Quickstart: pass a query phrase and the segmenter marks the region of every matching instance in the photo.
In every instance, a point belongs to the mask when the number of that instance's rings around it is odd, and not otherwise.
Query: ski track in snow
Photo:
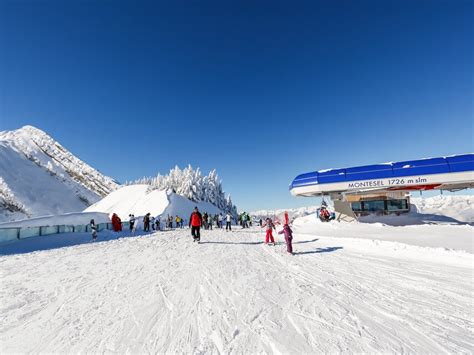
[[[298,255],[287,255],[280,235],[276,247],[262,244],[264,237],[261,230],[239,230],[229,233],[218,231],[203,231],[200,245],[193,243],[188,230],[161,232],[150,235],[0,257],[2,286],[0,290],[0,349],[2,353],[20,352],[145,353],[289,353],[294,354],[330,352],[449,353],[472,353],[474,348],[473,297],[473,254],[409,246],[388,242],[334,238],[319,238],[315,235],[296,235],[294,248]]]

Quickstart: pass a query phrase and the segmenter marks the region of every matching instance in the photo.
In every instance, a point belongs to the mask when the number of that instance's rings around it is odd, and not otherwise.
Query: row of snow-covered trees
[[[135,184],[149,184],[151,190],[170,190],[195,202],[208,202],[227,212],[229,212],[233,215],[237,215],[237,208],[233,205],[230,194],[226,196],[222,186],[222,182],[219,178],[215,169],[211,171],[207,176],[203,176],[199,168],[193,169],[189,164],[187,168],[181,169],[177,166],[169,171],[169,175],[163,175],[159,174],[155,177],[146,177],[130,182],[126,182],[126,185]]]

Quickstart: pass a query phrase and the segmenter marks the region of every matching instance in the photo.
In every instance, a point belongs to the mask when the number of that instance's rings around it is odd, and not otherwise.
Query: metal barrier
[[[35,227],[22,227],[0,228],[0,243],[35,237],[66,233],[78,233],[91,232],[90,224],[85,225],[59,225]],[[98,223],[97,228],[98,232],[106,230],[113,230],[113,226],[112,223]],[[122,222],[122,230],[129,230],[129,222]]]

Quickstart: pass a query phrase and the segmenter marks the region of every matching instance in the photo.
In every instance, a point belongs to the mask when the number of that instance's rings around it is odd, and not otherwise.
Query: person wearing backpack
[[[200,242],[200,229],[202,225],[203,221],[203,217],[199,211],[197,206],[196,208],[195,206],[194,210],[191,215],[189,221],[189,225],[191,229],[191,233],[193,237],[193,241],[196,242]]]

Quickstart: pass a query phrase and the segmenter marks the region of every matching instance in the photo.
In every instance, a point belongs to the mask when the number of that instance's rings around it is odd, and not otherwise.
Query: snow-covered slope
[[[57,142],[44,132],[32,126],[26,126],[17,130],[0,132],[0,222],[51,214],[57,214],[80,211],[98,200],[118,187],[117,183],[113,179],[103,175],[73,155]]]
[[[145,184],[124,186],[109,195],[93,205],[84,210],[87,212],[96,212],[117,213],[122,220],[128,220],[129,214],[134,214],[136,218],[150,212],[152,216],[165,216],[169,215],[174,216],[178,215],[187,219],[196,205],[203,212],[207,212],[213,214],[221,212],[217,207],[207,202],[201,202],[197,203],[189,200],[179,195],[162,190],[150,190],[150,186]]]
[[[316,234],[294,234],[294,255],[287,255],[280,235],[276,246],[263,245],[264,235],[260,229],[238,229],[229,234],[221,230],[203,231],[200,246],[192,242],[189,229],[157,233],[142,237],[111,240],[115,233],[99,233],[99,242],[90,243],[90,234],[59,235],[21,240],[0,249],[2,284],[0,288],[0,343],[3,354],[20,353],[253,354],[471,354],[474,346],[472,299],[473,290],[472,275],[473,255],[463,252],[414,246],[391,242],[343,238],[329,238]],[[19,254],[36,243],[48,250]],[[74,238],[79,245],[60,248]]]

